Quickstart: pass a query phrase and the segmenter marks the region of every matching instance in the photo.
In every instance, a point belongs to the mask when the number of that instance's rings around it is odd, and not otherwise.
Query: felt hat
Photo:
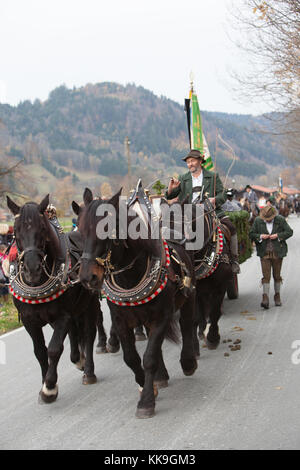
[[[270,203],[275,204],[276,200],[274,196],[270,196],[267,200],[267,202],[272,202]]]
[[[191,151],[187,154],[188,155],[181,160],[185,161],[189,158],[194,158],[198,159],[198,158],[202,159],[202,161],[204,160],[204,156],[200,151],[196,150],[189,150]]]
[[[263,220],[267,222],[271,222],[277,214],[277,212],[275,208],[271,206],[265,206],[260,210],[260,214],[259,215]]]

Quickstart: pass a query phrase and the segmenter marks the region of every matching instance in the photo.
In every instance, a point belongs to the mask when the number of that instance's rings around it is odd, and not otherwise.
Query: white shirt
[[[270,222],[266,222],[266,226],[269,234],[272,234],[273,228],[273,220]]]
[[[198,186],[202,186],[203,182],[203,172],[201,172],[201,174],[197,177],[192,176],[192,186],[193,188]],[[195,192],[194,191],[192,198],[192,202],[198,197],[199,193]]]
[[[272,222],[265,222],[266,224],[267,230],[269,234],[272,234],[273,228],[273,226],[274,220],[270,221]],[[262,235],[260,235],[260,242],[262,242]]]

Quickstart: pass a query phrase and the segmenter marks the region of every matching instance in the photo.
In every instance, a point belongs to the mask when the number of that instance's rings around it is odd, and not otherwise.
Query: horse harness
[[[58,239],[64,257],[52,261],[51,272],[49,272],[46,263],[47,254],[43,251],[33,246],[25,248],[22,252],[17,245],[18,256],[10,263],[9,282],[9,291],[15,298],[24,303],[33,304],[41,304],[53,301],[62,295],[70,287],[80,281],[77,276],[79,269],[79,261],[75,247],[63,231],[56,217],[51,217],[49,221],[51,228],[55,233]],[[32,251],[36,251],[38,255],[42,257],[42,266],[43,270],[46,275],[46,281],[37,286],[31,286],[27,284],[23,278],[23,259],[25,254]],[[76,261],[73,267],[71,265],[71,254]]]
[[[207,197],[203,196],[203,191],[200,192],[197,198],[192,204],[196,204],[200,202],[204,204],[204,218],[208,228],[208,238],[204,243],[204,248],[194,253],[194,265],[196,280],[201,280],[207,278],[214,273],[220,263],[230,264],[230,260],[228,254],[224,253],[224,237],[229,243],[231,235],[228,228],[220,222],[220,219],[216,216],[215,211],[211,203]],[[195,188],[198,192],[200,188]]]
[[[166,286],[168,279],[176,283],[178,288],[186,297],[193,287],[191,283],[191,275],[186,265],[177,252],[175,247],[160,236],[160,247],[161,255],[158,257],[148,255],[146,269],[141,279],[137,285],[130,289],[121,287],[117,282],[115,276],[120,273],[133,268],[135,263],[139,256],[138,254],[129,265],[117,270],[111,263],[111,256],[114,240],[110,240],[110,246],[105,256],[94,260],[105,270],[105,277],[103,285],[103,289],[106,296],[111,302],[120,306],[137,306],[145,304],[149,302],[158,296]],[[136,189],[127,202],[127,206],[132,208],[147,224],[150,219],[153,224],[159,224],[159,218],[154,211],[151,203],[147,195],[142,187],[141,180],[139,180]],[[171,258],[177,263],[180,268],[181,275],[177,275],[172,268],[171,263]],[[82,258],[89,258],[89,253],[83,253]],[[160,229],[152,226],[153,230]]]

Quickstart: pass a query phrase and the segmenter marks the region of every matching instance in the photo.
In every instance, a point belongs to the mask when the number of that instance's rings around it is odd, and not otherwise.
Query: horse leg
[[[70,317],[66,315],[63,315],[53,323],[54,332],[48,346],[48,358],[49,366],[47,371],[42,389],[40,393],[40,397],[43,402],[47,403],[51,403],[56,400],[58,394],[57,379],[57,366],[62,353],[64,348],[63,344],[66,336],[70,327]]]
[[[99,302],[97,297],[90,304],[91,308],[87,310],[84,314],[84,326],[85,332],[84,336],[85,340],[85,355],[86,357],[84,369],[83,382],[84,385],[93,384],[97,382],[96,376],[94,372],[94,362],[93,355],[94,343],[96,336],[96,323],[99,312]]]
[[[24,318],[22,318],[23,325],[28,333],[31,337],[33,342],[34,353],[40,365],[41,369],[42,379],[43,383],[48,369],[48,355],[43,332],[42,327],[36,326],[37,325],[32,325],[30,321],[29,321]]]
[[[135,341],[135,337],[133,329],[131,329],[126,325],[122,325],[119,332],[118,331],[123,352],[123,357],[124,361],[129,368],[133,371],[135,378],[136,383],[138,384],[140,388],[144,388],[145,374],[141,364],[141,359],[136,349]]]
[[[70,359],[72,363],[76,364],[76,365],[80,370],[83,368],[79,366],[80,363],[81,355],[79,347],[79,341],[80,343],[78,332],[78,327],[75,320],[71,319],[70,323],[70,327],[68,333],[69,338],[70,342]]]
[[[118,335],[117,335],[115,327],[112,324],[110,331],[110,336],[107,345],[107,351],[111,353],[115,353],[119,351],[120,347],[120,341]]]
[[[194,320],[195,306],[195,295],[191,294],[189,298],[185,301],[180,310],[180,315],[179,322],[181,330],[182,338],[182,348],[180,361],[183,372],[186,376],[193,375],[197,367],[197,362],[194,349],[194,332],[195,324]]]
[[[150,329],[147,346],[144,354],[143,363],[145,374],[145,383],[137,406],[136,417],[141,418],[149,418],[155,415],[154,377],[159,365],[159,361],[162,356],[161,350],[163,341],[165,336],[166,326],[166,320],[156,327],[151,327]],[[171,317],[166,313],[165,319]]]
[[[98,335],[98,342],[96,348],[96,353],[99,354],[107,353],[107,346],[106,348],[107,337],[103,324],[103,313],[100,307],[100,304],[97,298],[99,305],[96,319],[96,323]]]
[[[201,295],[201,291],[199,291],[199,287],[197,287],[196,298],[196,304],[195,308],[196,322],[197,323],[199,328],[198,335],[201,340],[205,338],[205,331],[207,326],[207,322],[209,309],[209,302],[207,302],[207,293],[204,292],[202,296]]]
[[[158,367],[154,377],[154,385],[158,388],[164,388],[168,387],[169,375],[164,362],[162,352],[161,350],[159,353],[158,363]]]
[[[220,338],[218,322],[222,314],[222,304],[225,294],[225,289],[224,292],[219,292],[212,296],[212,301],[210,313],[210,325],[209,330],[206,337],[206,344],[209,349],[216,349],[220,342]]]

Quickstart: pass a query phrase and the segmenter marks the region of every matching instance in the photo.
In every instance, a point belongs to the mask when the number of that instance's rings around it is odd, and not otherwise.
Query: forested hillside
[[[183,106],[164,97],[158,97],[146,89],[130,84],[125,87],[114,83],[101,83],[80,88],[67,89],[64,85],[52,91],[46,101],[22,102],[16,107],[0,104],[0,152],[5,161],[23,159],[26,165],[35,165],[43,168],[52,176],[59,179],[69,176],[74,184],[78,183],[85,174],[91,174],[94,178],[115,175],[125,175],[128,170],[124,140],[127,135],[130,139],[130,151],[133,176],[145,171],[154,178],[184,165],[181,159],[188,150],[188,138],[185,112]],[[259,132],[261,117],[244,116],[202,111],[203,126],[213,160],[216,161],[220,172],[226,173],[231,161],[231,152],[216,139],[217,130],[228,144],[233,147],[238,158],[231,175],[244,175],[250,178],[266,173],[268,165],[282,165],[282,153],[278,142],[271,135]]]

